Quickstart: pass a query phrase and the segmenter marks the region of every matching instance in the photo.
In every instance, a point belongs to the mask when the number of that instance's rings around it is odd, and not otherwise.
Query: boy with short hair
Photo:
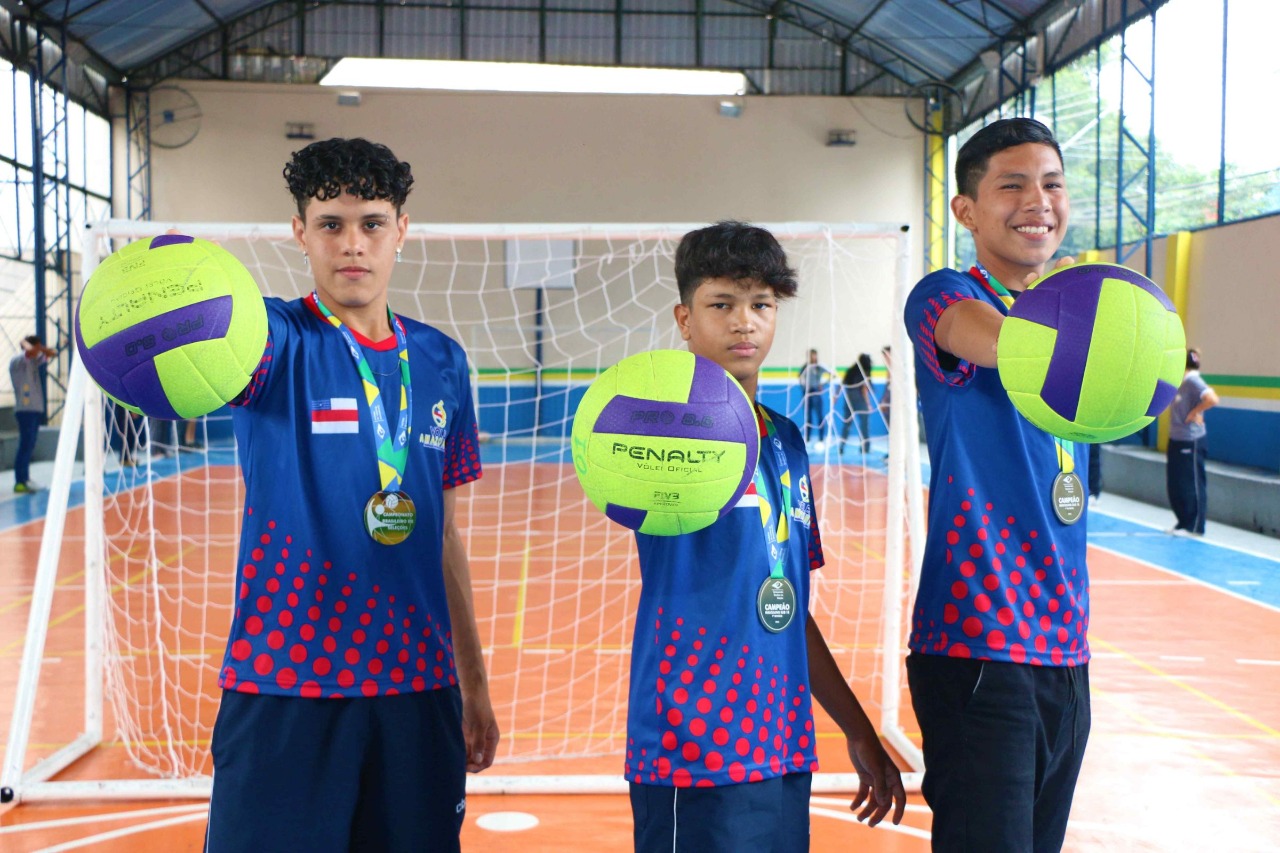
[[[993,852],[1057,851],[1061,847],[1090,726],[1088,659],[1089,584],[1083,518],[1058,506],[1059,493],[1084,494],[1079,480],[1087,470],[1087,445],[1058,440],[1035,427],[1015,410],[1000,382],[996,367],[996,341],[1010,305],[1044,270],[1065,237],[1070,207],[1060,150],[1049,129],[1032,119],[1014,118],[988,124],[961,147],[955,167],[959,192],[950,205],[958,221],[973,233],[978,263],[966,273],[945,269],[926,275],[908,297],[904,317],[912,340],[931,468],[928,532],[906,664],[915,712],[923,735],[925,799],[933,809],[933,850]]]
[[[636,534],[643,582],[632,653],[626,772],[630,785],[637,851],[712,853],[719,851],[806,851],[809,843],[808,806],[811,776],[817,765],[811,701],[816,698],[841,727],[861,784],[851,807],[873,826],[893,809],[893,823],[900,822],[906,801],[900,774],[838,668],[808,610],[810,571],[824,565],[804,442],[797,427],[784,416],[757,403],[761,448],[754,481],[735,509],[707,528],[690,534],[662,537]],[[690,351],[724,367],[754,400],[761,367],[772,345],[779,303],[797,292],[797,283],[782,248],[768,231],[738,222],[723,222],[684,235],[674,263],[680,297],[673,314]],[[791,605],[786,618],[762,606],[759,592],[778,581]],[[781,558],[771,562],[768,546],[777,545]]]
[[[457,851],[465,809],[465,771],[480,771],[492,764],[498,737],[473,609],[467,553],[455,520],[457,488],[481,476],[466,354],[458,344],[431,326],[390,313],[386,291],[409,224],[401,209],[413,182],[409,167],[384,146],[360,139],[330,139],[296,151],[283,173],[298,207],[292,230],[314,279],[314,292],[297,301],[266,300],[269,330],[265,354],[256,374],[232,408],[246,491],[237,577],[237,600],[220,681],[224,692],[212,743],[215,770],[206,850]]]

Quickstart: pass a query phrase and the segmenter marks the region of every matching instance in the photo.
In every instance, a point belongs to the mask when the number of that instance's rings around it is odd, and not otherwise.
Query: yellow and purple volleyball
[[[592,503],[614,521],[638,532],[656,535],[677,535],[705,528],[733,508],[752,480],[759,452],[758,427],[753,405],[737,381],[713,361],[685,351],[659,350],[630,356],[604,372],[589,386],[577,408],[572,429],[572,458],[580,483]]]
[[[1125,437],[1147,425],[1170,405],[1183,375],[1185,360],[1185,332],[1173,304],[1158,286],[1144,276],[1120,265],[1092,263],[1063,267],[1042,278],[1015,301],[1000,331],[997,348],[998,375],[1013,404],[1032,423],[1056,437],[1083,442],[1103,442]]]
[[[183,235],[169,234],[130,243],[103,260],[86,283],[75,317],[76,348],[89,374],[108,396],[133,411],[164,419],[196,418],[219,408],[243,391],[262,358],[268,332],[265,305],[253,277],[234,255],[212,242]]]

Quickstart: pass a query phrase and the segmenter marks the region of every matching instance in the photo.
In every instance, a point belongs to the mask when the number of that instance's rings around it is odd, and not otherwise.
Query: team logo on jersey
[[[801,477],[798,482],[798,491],[799,501],[798,505],[792,508],[791,513],[792,518],[804,525],[809,525],[811,520],[811,499],[809,482],[807,475]]]
[[[359,415],[356,398],[330,398],[319,400],[312,400],[310,405],[311,434],[336,434],[343,433],[354,434],[359,432]]]
[[[420,445],[444,452],[447,436],[447,413],[442,399],[432,406],[432,418],[434,423],[425,430],[419,432],[418,439]]]

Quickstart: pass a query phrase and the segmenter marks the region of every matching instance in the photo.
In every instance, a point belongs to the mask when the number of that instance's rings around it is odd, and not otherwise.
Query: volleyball
[[[736,380],[713,361],[682,350],[658,350],[630,356],[602,373],[587,389],[575,413],[572,430],[572,460],[580,482],[590,501],[615,522],[644,534],[679,535],[707,527],[735,506],[754,474],[759,448],[758,425],[752,403]]]
[[[1038,281],[1014,302],[998,336],[997,355],[999,377],[1014,406],[1035,425],[1058,438],[1087,442],[1104,442],[1126,437],[1147,425],[1170,405],[1184,373],[1186,333],[1171,301],[1150,279],[1123,266],[1091,262],[1059,268]]]
[[[87,372],[108,396],[132,411],[163,419],[189,419],[211,413],[238,395],[246,386],[262,358],[267,336],[266,308],[254,278],[234,255],[212,242],[183,235],[169,234],[130,243],[106,258],[92,274],[83,291],[75,318],[76,346]]]

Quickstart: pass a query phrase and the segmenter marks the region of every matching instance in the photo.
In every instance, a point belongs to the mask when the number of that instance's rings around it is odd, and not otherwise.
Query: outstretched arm
[[[996,347],[1005,316],[993,306],[975,299],[969,299],[954,303],[944,310],[934,329],[934,340],[937,348],[978,366],[991,368],[997,366]],[[1064,257],[1055,262],[1053,269],[1057,269],[1075,262],[1073,257]],[[1037,276],[1030,273],[1022,283],[1024,288],[1036,282]]]
[[[463,730],[467,753],[467,772],[479,772],[491,766],[494,760],[499,739],[499,731],[491,703],[481,644],[474,612],[469,562],[462,537],[455,523],[456,488],[444,490],[443,573],[452,629],[453,651],[458,670],[463,702]]]
[[[811,685],[814,696],[845,734],[849,756],[859,776],[860,787],[850,807],[852,811],[862,810],[857,816],[859,821],[867,821],[869,826],[875,826],[893,809],[892,823],[900,823],[905,809],[906,797],[899,769],[880,743],[877,733],[839,669],[820,630],[810,614],[806,614],[806,634]]]

